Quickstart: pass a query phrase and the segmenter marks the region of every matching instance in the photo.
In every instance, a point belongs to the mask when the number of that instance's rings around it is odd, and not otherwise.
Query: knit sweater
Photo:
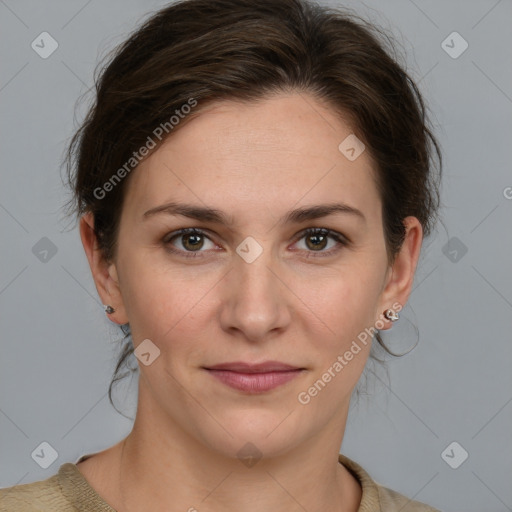
[[[57,473],[47,479],[0,489],[0,512],[116,512],[95,490],[88,482],[78,468],[76,464],[93,454],[81,456],[75,463],[65,463],[61,465]],[[383,486],[374,481],[362,467],[344,455],[339,454],[339,462],[347,468],[359,482],[362,488],[362,496],[358,512],[441,512],[423,503],[411,500],[399,493]]]

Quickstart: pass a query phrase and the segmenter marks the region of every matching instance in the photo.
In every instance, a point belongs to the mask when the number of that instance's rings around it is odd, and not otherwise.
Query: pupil
[[[186,235],[185,238],[185,246],[186,248],[189,243],[192,249],[197,248],[202,246],[201,240],[201,236],[196,234],[191,234],[193,235]],[[191,244],[190,244],[190,240],[195,238],[195,243],[193,240]]]
[[[324,248],[325,246],[326,237],[323,235],[310,235],[307,240],[316,240],[318,241],[313,243],[313,249]],[[317,242],[321,242],[318,244]]]

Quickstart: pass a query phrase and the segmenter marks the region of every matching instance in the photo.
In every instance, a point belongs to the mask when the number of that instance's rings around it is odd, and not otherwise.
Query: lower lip
[[[209,373],[227,385],[238,390],[253,393],[259,393],[268,391],[286,383],[301,374],[303,370],[286,371],[262,373],[241,373],[233,371],[221,370],[214,370],[208,369]]]

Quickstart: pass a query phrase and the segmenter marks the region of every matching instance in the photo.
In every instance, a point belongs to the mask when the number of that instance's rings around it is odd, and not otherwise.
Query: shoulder
[[[0,489],[0,512],[34,512],[51,511],[56,512],[73,510],[63,494],[58,481],[58,475],[56,474],[46,479],[26,484],[22,484]]]
[[[99,495],[82,474],[75,463],[68,462],[61,465],[57,473],[47,479],[25,484],[0,489],[0,512],[76,512],[80,511],[115,512],[113,508]],[[87,455],[80,458],[78,462],[88,456]]]
[[[339,462],[351,471],[360,484],[362,489],[362,496],[360,506],[357,512],[366,512],[376,510],[383,512],[440,512],[439,510],[420,502],[411,499],[374,481],[362,466],[340,453],[339,458]]]
[[[428,505],[411,499],[393,490],[376,483],[377,489],[378,491],[380,504],[383,512],[441,512],[438,510]]]

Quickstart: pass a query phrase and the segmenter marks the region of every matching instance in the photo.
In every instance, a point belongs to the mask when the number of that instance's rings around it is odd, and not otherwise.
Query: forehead
[[[373,163],[367,150],[351,162],[339,148],[341,142],[353,136],[352,127],[331,109],[309,95],[296,93],[287,95],[282,94],[252,102],[221,101],[207,106],[172,135],[133,171],[127,193],[125,204],[132,221],[137,222],[148,209],[170,201],[193,203],[225,211],[241,222],[253,211],[264,212],[275,218],[295,206],[329,202],[344,202],[365,211],[370,216],[380,216],[380,201],[375,184]]]

